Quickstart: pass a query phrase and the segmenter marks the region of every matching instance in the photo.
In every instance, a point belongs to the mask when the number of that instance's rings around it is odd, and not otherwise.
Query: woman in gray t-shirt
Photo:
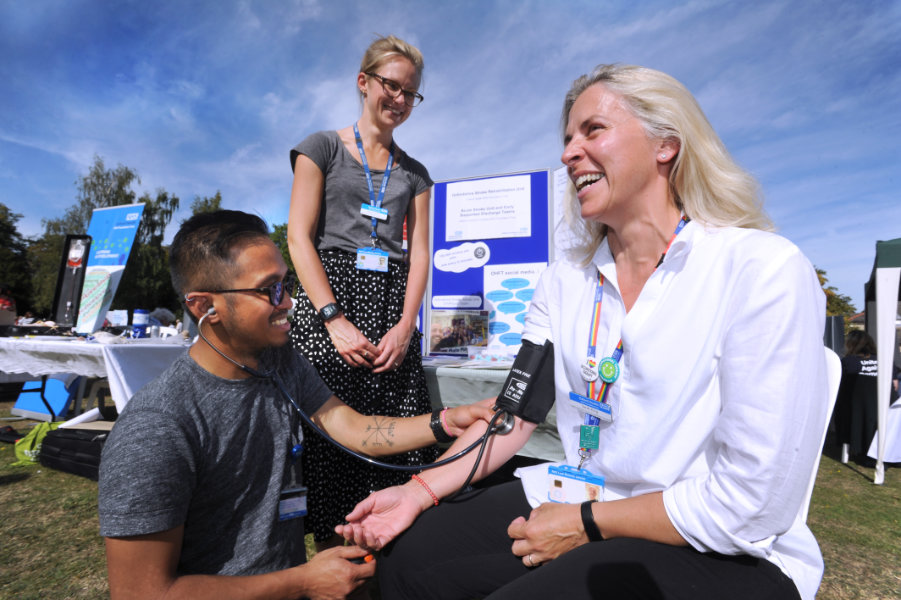
[[[363,103],[359,121],[341,130],[313,133],[290,152],[294,175],[288,229],[289,250],[301,284],[291,337],[296,348],[315,366],[331,391],[360,413],[406,417],[430,412],[431,406],[422,366],[417,319],[429,272],[429,208],[431,180],[426,169],[394,144],[393,130],[406,120],[422,98],[418,91],[424,61],[418,49],[391,35],[374,41],[364,55],[356,83]],[[407,475],[368,466],[341,453],[311,432],[305,439],[303,472],[310,491],[308,525],[318,543],[327,541],[350,510],[371,491],[406,481]],[[420,464],[434,460],[438,450],[434,447],[398,456],[398,464]]]

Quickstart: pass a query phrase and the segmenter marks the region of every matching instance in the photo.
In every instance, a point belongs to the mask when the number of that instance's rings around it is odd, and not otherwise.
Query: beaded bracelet
[[[439,500],[437,496],[433,492],[425,481],[415,474],[410,478],[423,486],[432,499],[434,505],[436,506],[439,504]]]

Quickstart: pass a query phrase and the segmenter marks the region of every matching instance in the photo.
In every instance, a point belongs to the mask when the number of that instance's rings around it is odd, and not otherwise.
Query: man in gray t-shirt
[[[197,321],[201,337],[158,378],[138,392],[122,412],[106,444],[101,461],[99,504],[100,530],[106,541],[111,597],[154,597],[166,592],[193,598],[246,597],[344,597],[374,573],[374,564],[351,562],[366,555],[366,550],[353,546],[331,548],[306,563],[304,540],[305,491],[297,458],[303,446],[298,410],[302,410],[335,439],[354,450],[375,456],[403,452],[433,444],[438,436],[458,435],[477,420],[489,420],[492,412],[483,404],[449,409],[439,420],[428,414],[405,419],[360,415],[331,394],[309,363],[287,346],[291,283],[284,282],[287,268],[262,219],[236,210],[196,215],[183,224],[169,251],[173,284],[184,299],[187,312]]]

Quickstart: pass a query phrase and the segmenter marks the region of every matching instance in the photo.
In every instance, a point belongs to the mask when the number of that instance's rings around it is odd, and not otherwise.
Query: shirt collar
[[[703,234],[704,230],[703,226],[691,219],[685,226],[673,242],[667,253],[664,263],[676,258],[687,255],[693,246]],[[616,275],[615,263],[610,249],[608,237],[605,236],[591,260],[594,270],[599,271],[607,280],[616,281]]]

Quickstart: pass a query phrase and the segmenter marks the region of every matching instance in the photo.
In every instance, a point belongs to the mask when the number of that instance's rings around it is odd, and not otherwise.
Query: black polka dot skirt
[[[298,292],[291,337],[294,347],[312,363],[326,384],[337,397],[362,414],[407,417],[431,412],[431,405],[421,360],[421,333],[414,331],[405,359],[399,368],[385,373],[373,374],[370,369],[349,367],[339,355],[302,287]],[[304,448],[302,459],[304,481],[309,490],[306,530],[314,533],[315,541],[323,541],[334,534],[334,529],[357,503],[376,490],[409,481],[410,474],[371,466],[340,451],[304,425]],[[408,268],[402,262],[390,261],[388,273],[357,270],[354,254],[338,251],[322,251],[320,257],[335,297],[344,314],[376,346],[386,332],[401,319]],[[423,464],[434,461],[439,453],[436,445],[423,449],[381,459],[385,462],[409,465]]]

